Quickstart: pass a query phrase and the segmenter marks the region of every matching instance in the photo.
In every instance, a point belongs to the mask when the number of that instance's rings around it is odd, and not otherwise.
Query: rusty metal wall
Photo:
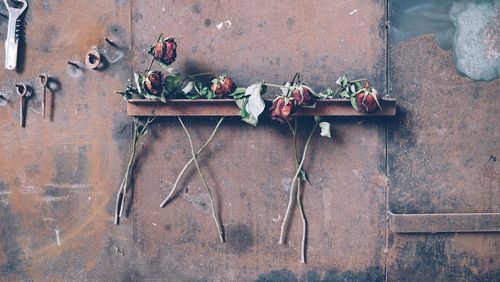
[[[131,1],[76,1],[44,0],[31,3],[26,16],[26,47],[23,52],[24,62],[19,73],[0,71],[0,92],[9,102],[0,108],[0,280],[66,281],[71,280],[130,281],[155,280],[280,281],[377,281],[384,280],[386,265],[389,281],[420,280],[427,275],[444,279],[493,280],[498,278],[499,235],[388,235],[389,254],[385,256],[386,238],[385,212],[389,208],[396,212],[498,212],[498,167],[489,157],[498,154],[498,103],[495,99],[498,82],[474,82],[456,75],[450,53],[437,48],[428,35],[390,46],[387,65],[385,25],[387,6],[383,1]],[[308,265],[299,264],[301,224],[296,212],[285,247],[277,244],[293,171],[292,140],[287,126],[264,122],[256,129],[234,118],[224,122],[218,135],[199,160],[216,195],[228,242],[220,244],[209,212],[208,199],[194,170],[190,170],[182,183],[182,192],[164,210],[158,207],[185,161],[189,160],[189,145],[176,119],[161,118],[141,142],[134,177],[133,202],[120,226],[113,226],[114,197],[124,171],[130,149],[131,119],[126,116],[125,103],[113,92],[126,86],[134,70],[143,70],[150,61],[144,51],[160,32],[177,35],[179,47],[175,67],[185,75],[208,71],[231,73],[238,84],[247,85],[261,79],[278,83],[286,81],[297,71],[316,88],[332,85],[340,74],[371,79],[379,91],[385,92],[388,77],[390,92],[401,105],[397,119],[388,122],[383,119],[334,119],[333,140],[315,137],[306,165],[312,183],[305,188],[304,203],[309,223]],[[40,88],[36,76],[46,71],[56,80],[52,83],[54,111],[52,119],[41,120]],[[70,60],[82,65],[86,51],[98,45],[111,63],[101,72],[77,69],[65,63]],[[18,99],[14,91],[13,82],[29,82],[35,95],[29,101],[26,129],[18,127]],[[217,120],[192,118],[185,119],[198,147],[207,137]],[[461,89],[443,110],[428,97],[447,94]],[[305,119],[300,122],[303,138],[311,121]],[[119,48],[104,44],[105,35],[117,43]],[[5,36],[6,20],[0,19],[0,33]],[[463,119],[464,111],[470,117],[472,128]]]
[[[484,81],[475,80],[457,72],[459,62],[464,59],[464,51],[457,40],[462,25],[477,26],[484,30],[479,32],[474,44],[467,44],[464,48],[471,49],[479,58],[474,62],[469,62],[469,69],[477,68],[480,64],[473,65],[489,54],[476,49],[483,46],[497,46],[492,49],[499,51],[499,21],[500,14],[499,1],[482,1],[482,6],[496,3],[497,8],[487,10],[497,14],[483,26],[477,13],[473,18],[460,17],[453,25],[448,17],[459,10],[463,12],[478,10],[473,1],[389,1],[391,28],[399,32],[390,32],[389,64],[389,90],[398,100],[398,117],[389,123],[388,149],[389,195],[389,210],[395,213],[426,214],[459,213],[498,213],[500,209],[500,175],[496,158],[500,152],[499,103],[498,99],[500,80]],[[498,281],[500,277],[500,236],[496,233],[446,233],[442,234],[391,234],[388,261],[388,280],[395,281]],[[493,36],[487,36],[490,29],[496,30]],[[472,39],[475,33],[469,31],[468,37]],[[486,11],[481,11],[480,16],[486,18]],[[448,28],[454,37],[445,34]],[[419,26],[411,25],[416,21],[421,21]]]

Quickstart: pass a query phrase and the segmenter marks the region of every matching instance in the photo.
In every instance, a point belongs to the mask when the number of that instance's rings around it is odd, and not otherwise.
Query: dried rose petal
[[[219,98],[225,98],[235,91],[237,87],[233,80],[230,77],[226,76],[220,76],[219,78],[215,79],[212,83],[210,87],[211,91]]]
[[[359,93],[355,96],[355,98],[359,113],[360,112],[372,113],[374,112],[379,108],[380,108],[379,104],[377,100],[379,98],[377,92],[372,89],[374,88],[365,89],[366,90]]]
[[[172,64],[175,60],[177,55],[176,52],[177,44],[174,39],[173,37],[168,37],[170,38],[165,39],[160,42],[157,42],[153,47],[151,52],[154,58],[159,61],[163,63],[168,65]]]
[[[291,114],[293,113],[294,109],[293,103],[290,100],[286,101],[285,97],[280,97],[275,100],[272,105],[270,109],[271,113],[271,116],[273,120],[277,120],[281,122],[289,122],[291,119]]]
[[[151,95],[158,95],[162,93],[163,89],[163,76],[161,72],[159,71],[151,71],[143,81],[143,87],[145,91]]]
[[[292,92],[292,96],[294,99],[297,105],[299,106],[303,104],[307,105],[308,104],[312,101],[312,96],[309,88],[301,85],[302,86],[295,87]],[[300,89],[300,88],[302,88],[302,95]]]

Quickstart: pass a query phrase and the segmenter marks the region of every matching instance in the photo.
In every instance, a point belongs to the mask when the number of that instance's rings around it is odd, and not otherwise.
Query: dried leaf
[[[321,130],[320,134],[321,136],[331,138],[331,126],[329,122],[320,122],[319,125]]]

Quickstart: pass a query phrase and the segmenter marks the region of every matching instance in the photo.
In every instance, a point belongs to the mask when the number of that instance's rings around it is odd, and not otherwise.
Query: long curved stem
[[[297,193],[296,197],[299,210],[301,214],[302,224],[302,230],[301,259],[301,263],[306,263],[306,247],[307,225],[307,221],[306,219],[302,201],[302,195],[301,188],[302,180],[299,176],[297,179]],[[296,164],[297,169],[299,165],[299,158],[297,146],[298,119],[296,117],[295,121],[294,136],[294,148]]]
[[[124,177],[122,180],[118,194],[117,194],[115,210],[115,224],[119,224],[119,220],[122,216],[126,200],[127,191],[131,172],[135,160],[138,138],[146,132],[148,126],[154,121],[155,117],[153,118],[148,118],[146,122],[141,130],[139,130],[139,120],[136,118],[133,119],[132,144],[132,151],[127,167]]]
[[[224,243],[224,237],[220,220],[216,211],[215,204],[212,194],[211,190],[208,185],[202,173],[198,163],[196,159],[196,155],[194,149],[194,148],[190,134],[180,117],[178,117],[178,119],[187,136],[190,145],[191,151],[195,165],[206,190],[207,190],[211,204],[212,210],[212,215],[218,230],[219,236],[222,243]]]
[[[287,224],[289,215],[291,211],[293,202],[293,198],[295,194],[294,192],[295,192],[294,188],[295,186],[293,182],[290,190],[288,203],[285,215],[282,222],[280,235],[279,244],[284,244],[284,233],[285,225]],[[287,123],[292,133],[293,139],[294,139],[295,161],[298,167],[297,155],[296,138],[296,127],[294,128],[289,122]]]
[[[219,128],[225,117],[221,117],[209,138],[207,140],[197,152],[194,157],[191,158],[185,165],[178,175],[171,190],[167,196],[164,200],[160,205],[162,208],[170,201],[174,194],[176,190],[180,180],[185,171],[198,155],[200,155],[209,143],[211,142]]]
[[[292,180],[291,186],[290,191],[291,189],[290,198],[294,197],[292,191],[295,185],[295,183],[302,168],[309,145],[311,138],[319,123],[317,120],[307,139],[302,156],[301,160],[294,176]],[[290,213],[291,199],[289,202],[289,206],[286,213],[282,223],[281,228],[279,243],[284,245],[284,239],[285,235],[284,233],[287,222],[289,211]]]

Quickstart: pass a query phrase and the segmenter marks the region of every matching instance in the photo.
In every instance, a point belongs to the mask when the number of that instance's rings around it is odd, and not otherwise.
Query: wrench
[[[17,63],[18,44],[19,36],[19,18],[27,8],[28,4],[25,0],[16,0],[16,2],[22,3],[22,8],[17,8],[9,6],[8,0],[4,0],[4,3],[7,9],[9,14],[8,27],[7,38],[5,42],[5,68],[9,70],[15,70]]]

